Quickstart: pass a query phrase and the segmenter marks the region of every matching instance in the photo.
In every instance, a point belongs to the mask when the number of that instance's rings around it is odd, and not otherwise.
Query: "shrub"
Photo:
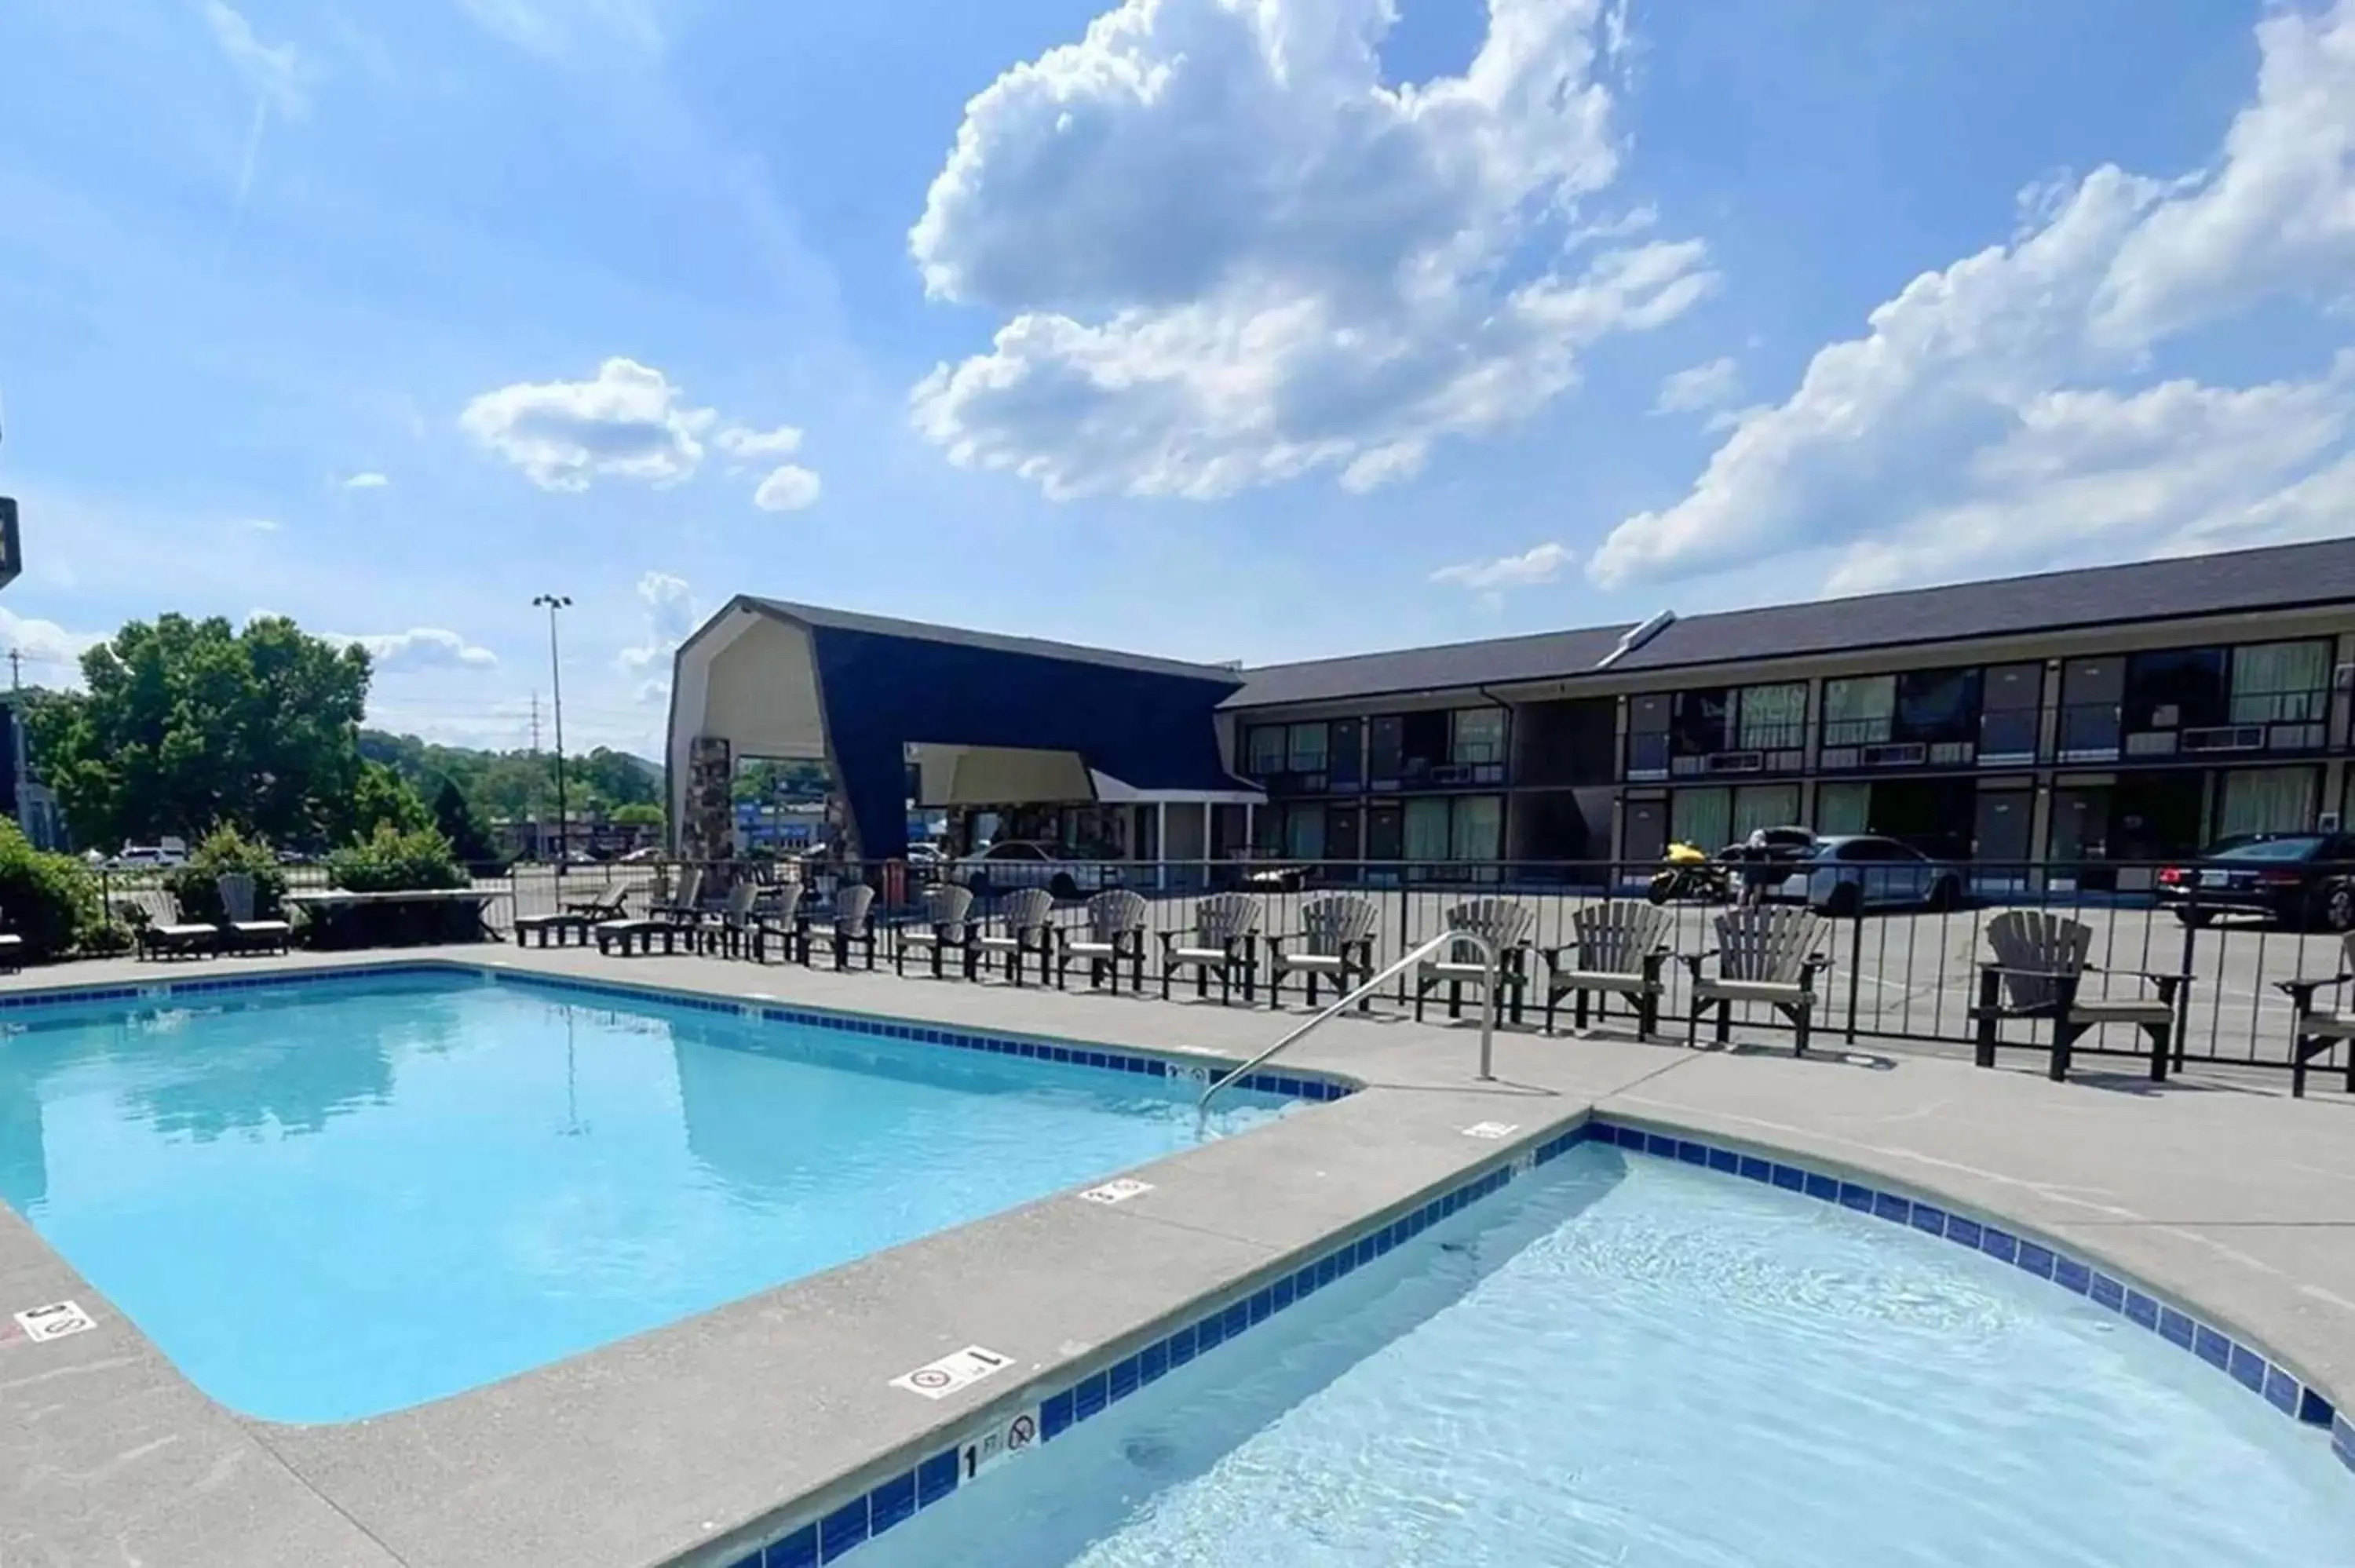
[[[199,843],[187,864],[167,873],[163,885],[175,899],[184,921],[218,924],[227,916],[218,891],[218,878],[226,872],[241,871],[252,875],[255,886],[255,919],[282,919],[282,899],[288,886],[286,874],[271,848],[263,841],[246,837],[232,826],[217,828]]]
[[[329,861],[330,880],[336,885],[352,892],[386,892],[461,888],[469,885],[468,874],[456,862],[450,840],[432,826],[402,832],[389,824],[380,824],[370,838],[334,853]]]
[[[71,856],[36,851],[14,821],[0,817],[0,925],[23,938],[26,959],[37,961],[61,957],[71,949],[86,929],[99,926],[101,916],[96,883],[85,867]]]
[[[96,958],[117,956],[131,950],[134,942],[134,933],[128,925],[112,921],[102,921],[84,927],[77,944],[77,952],[80,957]]]

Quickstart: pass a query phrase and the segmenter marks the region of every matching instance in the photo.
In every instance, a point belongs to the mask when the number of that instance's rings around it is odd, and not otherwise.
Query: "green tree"
[[[500,858],[483,824],[479,821],[455,779],[444,776],[433,800],[432,814],[435,825],[450,843],[457,860],[471,866],[479,866]]]
[[[195,839],[225,823],[280,842],[320,842],[342,825],[361,769],[356,730],[365,706],[370,671],[366,651],[309,636],[285,618],[258,617],[238,630],[225,619],[164,615],[152,623],[133,621],[82,657],[85,691],[54,695],[29,714],[36,752],[77,840],[96,847],[174,835]]]
[[[407,833],[435,825],[435,816],[413,786],[392,768],[379,763],[362,760],[341,836],[355,842],[369,840],[387,826],[398,833]]]
[[[664,824],[666,819],[663,807],[650,802],[628,802],[612,809],[608,819],[614,824],[621,826],[642,826],[658,828]]]

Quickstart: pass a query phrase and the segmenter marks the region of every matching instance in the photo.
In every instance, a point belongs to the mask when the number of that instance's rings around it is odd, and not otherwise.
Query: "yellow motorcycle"
[[[1730,867],[1693,844],[1678,842],[1668,846],[1661,869],[1650,879],[1646,895],[1649,902],[1657,906],[1678,898],[1726,903],[1732,897],[1732,884]]]

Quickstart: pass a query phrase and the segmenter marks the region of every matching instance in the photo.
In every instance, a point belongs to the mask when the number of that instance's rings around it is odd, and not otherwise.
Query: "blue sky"
[[[1,13],[0,485],[26,503],[27,572],[0,598],[0,632],[56,680],[74,650],[134,615],[279,611],[378,650],[378,718],[448,740],[519,745],[549,673],[534,593],[565,591],[568,739],[654,747],[670,647],[740,590],[1191,657],[1264,661],[2346,532],[2355,502],[2355,0],[1688,5],[1634,0],[1022,0],[825,7],[685,0],[15,0]]]

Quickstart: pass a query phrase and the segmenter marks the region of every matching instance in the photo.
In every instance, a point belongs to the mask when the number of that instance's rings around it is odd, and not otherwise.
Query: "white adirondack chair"
[[[1793,1022],[1796,1054],[1806,1054],[1817,996],[1815,978],[1830,961],[1820,950],[1828,927],[1824,919],[1808,910],[1788,906],[1757,906],[1726,911],[1715,920],[1718,947],[1705,953],[1684,956],[1691,978],[1691,1005],[1687,1041],[1695,1043],[1703,1015],[1713,1015],[1713,1040],[1721,1045],[1730,1044],[1734,1005],[1745,1002],[1767,1003]],[[1715,975],[1706,974],[1704,966],[1711,957],[1718,961]]]
[[[1226,893],[1205,897],[1196,906],[1194,929],[1188,933],[1161,932],[1161,986],[1164,1001],[1169,998],[1173,974],[1188,968],[1195,972],[1198,998],[1207,998],[1209,978],[1215,973],[1220,981],[1221,1003],[1231,1001],[1236,976],[1241,975],[1246,1002],[1255,998],[1257,930],[1263,917],[1263,903],[1255,894]]]
[[[2316,1007],[2317,993],[2326,989],[2336,990],[2355,980],[2355,931],[2343,938],[2339,974],[2327,979],[2296,979],[2275,983],[2291,998],[2294,1012],[2292,1067],[2294,1097],[2303,1097],[2308,1065],[2342,1043],[2355,1041],[2355,1013],[2342,1006],[2326,1010]],[[2355,1047],[2350,1047],[2346,1066],[2348,1093],[2355,1096]]]
[[[216,884],[226,916],[224,927],[229,947],[237,950],[265,951],[286,951],[291,943],[292,925],[283,919],[261,919],[256,917],[256,885],[251,874],[240,871],[220,874]]]
[[[1657,1033],[1664,962],[1671,954],[1672,911],[1647,903],[1615,900],[1583,906],[1572,913],[1572,943],[1543,950],[1547,966],[1545,1029],[1554,1032],[1559,1001],[1565,994],[1574,998],[1573,1026],[1582,1030],[1589,1025],[1591,998],[1598,1017],[1613,996],[1633,998],[1639,1040]]]
[[[932,972],[936,979],[943,975],[945,952],[961,952],[966,979],[974,978],[976,959],[971,917],[974,895],[970,888],[952,883],[940,883],[924,890],[923,913],[918,921],[898,927],[893,947],[895,973],[902,974],[910,948],[930,952]]]
[[[1320,981],[1329,979],[1337,995],[1346,994],[1352,985],[1371,977],[1373,938],[1380,914],[1372,900],[1352,895],[1328,895],[1309,900],[1300,910],[1300,930],[1268,937],[1271,1006],[1279,1006],[1285,976],[1296,972],[1304,977],[1308,1005],[1317,1005]]]
[[[1527,978],[1528,939],[1535,922],[1532,910],[1512,900],[1485,898],[1465,901],[1451,908],[1444,918],[1447,931],[1485,938],[1495,950],[1495,980],[1499,1001],[1516,1024],[1522,1020]],[[1441,984],[1447,985],[1449,1018],[1459,1018],[1465,987],[1483,988],[1490,979],[1487,959],[1475,943],[1459,941],[1416,966],[1415,1017],[1422,1022],[1428,991]]]
[[[1037,954],[1041,982],[1047,979],[1054,944],[1051,923],[1055,902],[1052,893],[1044,887],[1017,889],[1003,898],[996,919],[975,934],[973,949],[976,965],[995,958],[1007,970],[1014,984],[1020,986],[1026,957]]]
[[[861,949],[868,970],[876,968],[876,932],[870,916],[876,890],[862,882],[837,887],[830,916],[826,919],[827,936],[837,970],[847,969],[849,951],[854,948]],[[799,963],[810,965],[816,915],[807,909],[808,899],[797,881],[792,885],[796,900],[794,937]]]
[[[1056,952],[1056,980],[1059,988],[1065,986],[1068,969],[1073,959],[1087,960],[1091,989],[1108,977],[1114,991],[1117,991],[1120,965],[1124,959],[1131,964],[1132,989],[1141,992],[1149,907],[1146,899],[1135,891],[1124,888],[1104,891],[1088,900],[1084,935],[1066,936]]]
[[[1971,1011],[1976,1025],[1976,1060],[1980,1066],[1995,1066],[2002,1022],[2009,1019],[2049,1019],[2052,1023],[2050,1075],[2056,1082],[2066,1078],[2075,1042],[2087,1031],[2109,1022],[2138,1027],[2150,1042],[2149,1078],[2162,1082],[2168,1075],[2177,999],[2186,977],[2135,971],[2107,971],[2089,959],[2094,933],[2090,926],[2047,911],[2015,909],[1990,919],[1986,931],[1995,959],[1981,963],[1977,1003]],[[2125,972],[2154,985],[2157,996],[2089,998],[2081,993],[2084,976]]]

